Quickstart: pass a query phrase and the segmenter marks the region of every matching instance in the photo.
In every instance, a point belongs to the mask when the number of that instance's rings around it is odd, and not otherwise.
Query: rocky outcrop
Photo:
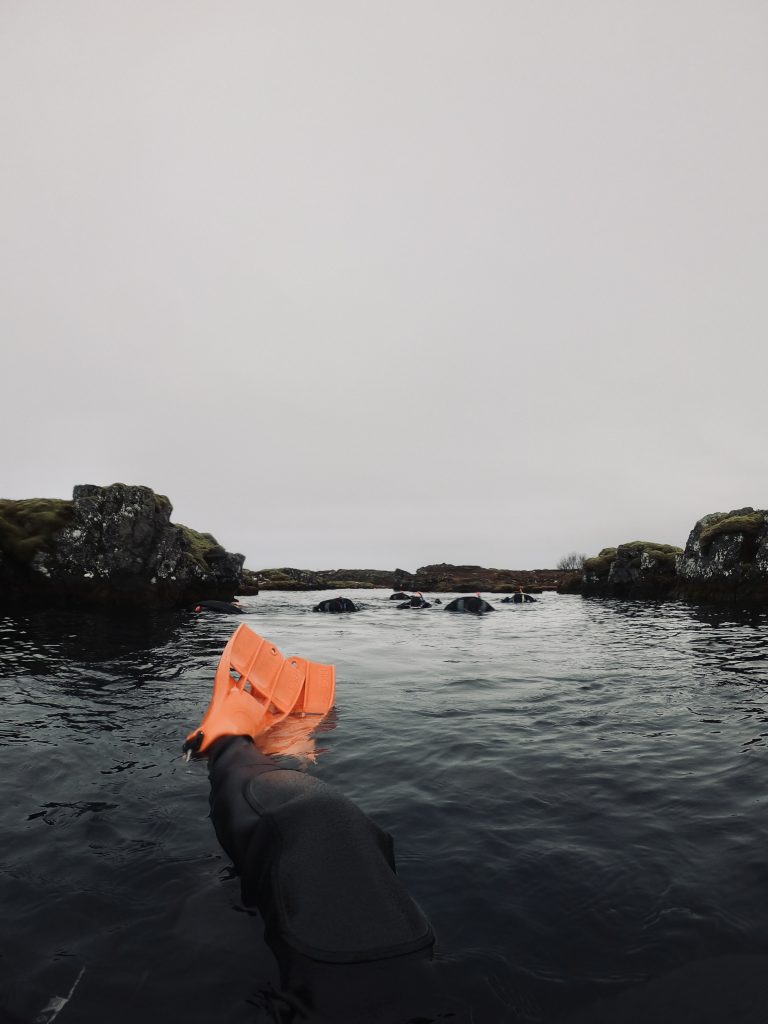
[[[618,548],[605,548],[596,557],[585,560],[582,582],[582,593],[603,596],[628,597],[667,597],[677,584],[676,559],[683,549],[671,545],[645,541],[634,541],[619,545]]]
[[[147,487],[115,484],[107,487],[76,485],[72,501],[45,499],[0,502],[0,604],[5,607],[23,604],[81,607],[174,607],[206,598],[229,600],[237,593],[244,556],[225,551],[212,535],[171,523],[171,501]]]
[[[314,571],[283,567],[277,568],[265,569],[252,573],[246,570],[248,577],[253,580],[253,585],[265,590],[280,590],[293,591],[389,588],[399,586],[410,587],[410,582],[413,578],[412,574],[397,569],[393,571],[360,569],[324,570]]]
[[[265,581],[260,573],[243,568],[241,572],[238,594],[244,596],[258,595],[260,591],[265,585]]]
[[[533,592],[557,588],[562,580],[570,574],[562,571],[541,569],[533,570],[513,570],[489,568],[471,565],[458,566],[443,563],[423,567],[417,570],[412,589],[428,592],[461,593],[489,592],[494,593],[512,592],[520,587]]]
[[[259,581],[259,588],[266,590],[300,590],[389,588],[411,592],[418,591],[437,593],[511,592],[520,586],[536,592],[546,589],[556,589],[562,580],[573,574],[555,570],[502,570],[477,566],[456,566],[443,563],[419,568],[414,574],[398,568],[393,571],[377,570],[336,570],[312,571],[289,568],[265,569],[253,574]]]
[[[581,584],[582,594],[603,597],[673,599],[695,601],[768,603],[768,512],[747,507],[727,512],[706,515],[695,524],[684,549],[664,544],[637,541],[602,550],[598,555],[585,561]]]
[[[678,596],[702,600],[742,600],[768,602],[768,512],[746,507],[725,513],[716,513],[705,516],[697,522],[690,534],[684,550],[677,561]]]

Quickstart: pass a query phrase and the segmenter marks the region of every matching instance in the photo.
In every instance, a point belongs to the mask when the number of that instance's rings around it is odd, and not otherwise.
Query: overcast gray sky
[[[639,538],[682,544],[696,519],[705,513],[768,503],[765,432],[768,217],[768,5],[762,0],[284,0],[0,0],[0,336],[4,352],[0,410],[4,450],[0,496],[70,496],[74,483],[142,482],[171,497],[175,520],[212,533],[254,568],[273,566],[409,568],[438,561],[517,568],[552,567],[561,555]]]

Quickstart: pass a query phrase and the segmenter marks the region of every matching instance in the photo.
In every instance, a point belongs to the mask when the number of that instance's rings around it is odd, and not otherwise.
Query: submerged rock
[[[6,607],[18,604],[81,607],[170,607],[187,605],[205,598],[229,600],[237,593],[244,556],[225,551],[212,535],[170,522],[172,506],[168,498],[147,487],[116,484],[108,486],[76,485],[72,500],[36,499],[0,502],[0,604]]]

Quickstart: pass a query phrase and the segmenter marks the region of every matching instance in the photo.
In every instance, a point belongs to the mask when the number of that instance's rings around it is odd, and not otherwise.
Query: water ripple
[[[768,759],[768,645],[765,613],[547,596],[529,610],[505,606],[486,618],[446,615],[437,607],[414,617],[396,611],[385,592],[365,591],[360,613],[342,619],[310,614],[317,594],[265,594],[245,601],[245,620],[284,651],[337,664],[337,727],[322,737],[325,752],[312,770],[347,793],[395,836],[400,875],[434,922],[447,981],[484,1024],[549,1022],[591,1000],[703,957],[762,951],[767,947],[765,841],[768,807],[762,782]],[[205,768],[179,760],[181,738],[198,722],[208,700],[213,670],[234,623],[225,617],[177,614],[125,620],[51,612],[0,620],[0,813],[5,840],[0,866],[0,949],[13,980],[0,984],[0,1005],[22,1019],[35,1019],[65,969],[87,967],[70,1010],[81,1021],[101,1020],[107,1005],[112,1024],[165,1013],[191,1024],[218,1019],[238,1024],[271,1019],[276,969],[255,921],[238,910],[238,888],[209,825]]]

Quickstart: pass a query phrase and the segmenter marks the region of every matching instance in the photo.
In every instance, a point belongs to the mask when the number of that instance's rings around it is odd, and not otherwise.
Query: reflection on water
[[[336,728],[337,714],[333,709],[319,721],[317,715],[290,716],[256,738],[255,745],[264,755],[278,757],[288,757],[296,760],[300,765],[305,767],[309,764],[316,764],[319,757],[328,749],[317,744],[321,742],[321,737]]]
[[[725,962],[768,951],[765,776],[768,720],[766,615],[672,605],[545,596],[531,607],[503,606],[486,618],[447,615],[437,607],[415,616],[396,611],[384,591],[351,594],[363,607],[355,616],[312,616],[315,594],[265,594],[246,601],[245,621],[286,651],[337,665],[337,715],[323,734],[273,736],[275,747],[349,795],[395,836],[400,876],[433,921],[450,985],[481,1022],[550,1022],[602,997],[714,956]],[[239,890],[208,822],[205,766],[181,761],[181,741],[203,716],[220,651],[236,623],[225,616],[105,617],[59,613],[0,618],[0,813],[2,817],[0,954],[6,968],[0,987],[0,1009],[23,1020],[33,1020],[54,995],[64,996],[85,968],[62,1020],[129,1022],[137,1017],[257,1023],[277,1018],[277,970],[261,937],[259,917],[241,912]]]

